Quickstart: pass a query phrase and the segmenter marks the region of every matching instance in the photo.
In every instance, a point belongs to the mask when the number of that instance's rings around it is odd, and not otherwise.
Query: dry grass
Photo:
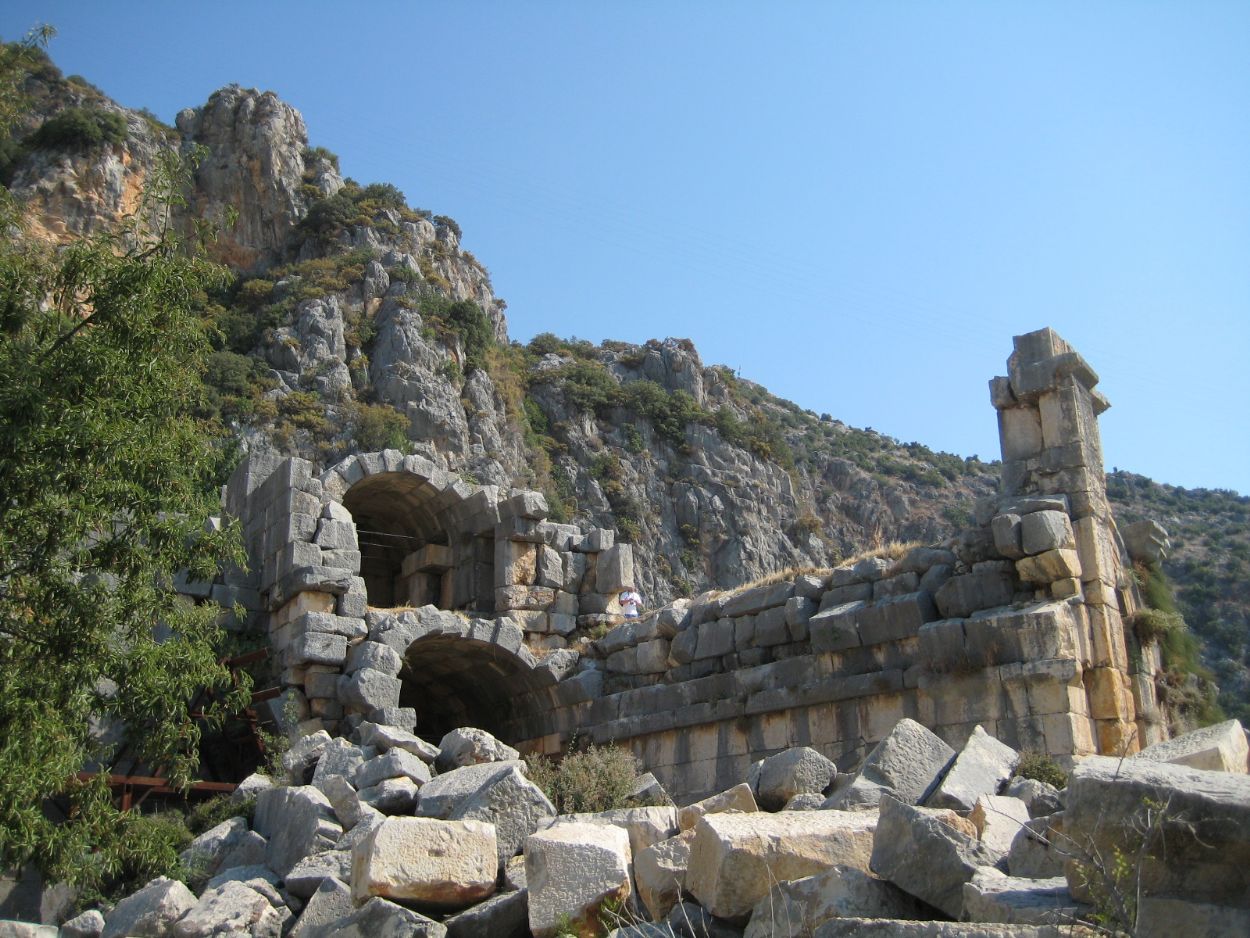
[[[791,580],[804,575],[815,575],[822,576],[829,573],[832,569],[810,566],[793,566],[783,570],[757,578],[745,584],[723,591],[718,591],[719,595],[734,595],[754,588],[771,585],[785,581]]]
[[[862,560],[870,558],[880,558],[896,562],[914,548],[925,546],[920,541],[890,541],[877,546],[867,548],[845,559],[840,563],[839,567],[850,566]]]

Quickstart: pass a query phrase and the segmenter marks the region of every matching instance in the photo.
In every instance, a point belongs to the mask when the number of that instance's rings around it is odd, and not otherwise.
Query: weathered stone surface
[[[1075,537],[1069,517],[1065,512],[1046,510],[1024,515],[1021,520],[1021,532],[1022,546],[1024,553],[1029,555],[1040,554],[1053,549],[1070,549],[1076,546]]]
[[[104,915],[98,910],[92,909],[70,919],[63,924],[60,929],[60,938],[99,938],[103,931],[105,923]],[[50,938],[55,938],[57,931],[53,927],[49,933]]]
[[[711,914],[728,919],[744,919],[775,882],[806,877],[838,864],[867,870],[877,821],[876,812],[819,811],[800,813],[710,814],[702,818],[695,830],[686,878],[686,888]]]
[[[1031,925],[1060,925],[1073,923],[1090,910],[1072,899],[1068,892],[1066,880],[1062,876],[1044,879],[1027,879],[1007,876],[992,866],[977,871],[969,882],[964,885],[964,917],[967,921]]]
[[[335,775],[326,780],[320,787],[330,802],[336,817],[345,830],[355,827],[361,814],[361,804],[355,788],[347,779],[340,775]]]
[[[375,786],[388,779],[407,778],[411,780],[419,787],[432,778],[429,767],[417,756],[403,749],[393,748],[385,753],[363,762],[356,769],[353,778],[353,784],[360,790]]]
[[[1081,576],[1082,568],[1078,553],[1075,549],[1053,549],[1037,555],[1023,558],[1016,562],[1016,569],[1021,579],[1028,583],[1047,584],[1055,581]]]
[[[331,804],[320,790],[311,786],[276,788],[263,792],[258,796],[254,821],[255,831],[268,838],[265,863],[281,876],[285,876],[303,857],[331,847],[342,834],[342,827],[335,821]]]
[[[303,938],[445,938],[447,931],[442,924],[387,900],[377,897],[370,900],[349,915],[310,929],[304,933]]]
[[[808,811],[821,810],[826,800],[825,794],[820,793],[798,793],[788,800],[782,810],[787,811]]]
[[[350,851],[337,849],[323,852],[306,857],[299,861],[286,876],[284,880],[285,887],[291,894],[303,899],[309,899],[327,878],[345,882],[350,879],[352,866],[352,855]]]
[[[630,801],[635,803],[665,805],[672,805],[672,801],[663,786],[651,772],[644,772],[635,779],[634,787],[630,795]]]
[[[966,923],[931,921],[911,921],[888,919],[845,918],[829,920],[818,929],[813,938],[1095,938],[1096,932],[1081,927],[1048,925],[1040,926],[1008,925],[993,923]]]
[[[1061,813],[1053,816],[1032,818],[1020,827],[1012,841],[1007,857],[1007,869],[1012,876],[1028,878],[1047,878],[1064,875],[1067,856],[1072,852],[1071,845],[1067,844],[1063,832],[1063,819]]]
[[[18,920],[0,920],[0,938],[57,938],[59,932],[55,926],[46,926]]]
[[[365,668],[389,675],[398,675],[402,667],[402,659],[399,653],[383,643],[371,641],[364,641],[352,647],[349,652],[344,669],[349,674]]]
[[[338,696],[341,702],[350,709],[366,714],[381,709],[398,706],[402,683],[399,678],[381,671],[370,668],[361,668],[340,679]]]
[[[963,618],[977,611],[1007,605],[1012,601],[1014,591],[1010,577],[998,571],[989,570],[953,576],[938,589],[935,600],[938,611],[943,618]]]
[[[1141,866],[1141,884],[1145,894],[1183,896],[1196,903],[1243,904],[1250,893],[1250,776],[1201,770],[1149,760],[1090,756],[1082,760],[1069,777],[1064,816],[1064,835],[1080,850],[1094,849],[1109,857],[1116,847],[1131,852],[1139,838],[1137,832],[1148,820],[1146,812],[1153,810],[1159,833],[1147,844],[1147,854]],[[1087,898],[1076,863],[1070,863],[1067,873],[1070,891],[1079,899]]]
[[[342,635],[320,632],[306,632],[295,637],[289,649],[291,663],[295,665],[304,664],[320,664],[339,665],[345,660],[347,651],[347,638]]]
[[[422,786],[419,802],[415,814],[426,817],[448,819],[464,803],[493,781],[515,769],[524,773],[525,765],[522,760],[504,761],[465,766],[436,776]]]
[[[992,519],[991,528],[995,547],[1000,554],[1010,559],[1018,559],[1024,556],[1021,533],[1021,517],[1016,514],[999,514]]]
[[[310,783],[324,792],[329,779],[336,776],[350,779],[361,764],[365,761],[366,755],[362,749],[341,738],[336,738],[327,745],[319,758]]]
[[[1008,796],[1018,798],[1028,805],[1030,816],[1034,818],[1051,815],[1062,810],[1063,802],[1059,791],[1050,784],[1034,779],[1017,777],[1010,780],[1002,793]]]
[[[639,896],[653,919],[659,922],[679,902],[682,894],[694,831],[687,831],[678,835],[648,846],[634,854],[634,874]]]
[[[1190,902],[1180,898],[1172,898],[1143,896],[1139,902],[1135,934],[1136,938],[1176,938],[1180,935],[1193,936],[1250,936],[1250,908]]]
[[[515,760],[519,758],[518,751],[501,742],[485,731],[469,727],[463,727],[452,731],[444,736],[439,745],[440,753],[436,760],[436,764],[440,771],[445,772],[451,769],[476,764]]]
[[[357,729],[357,733],[363,745],[372,746],[382,752],[397,748],[410,752],[428,764],[433,764],[439,753],[438,747],[399,727],[375,724],[369,721],[363,721]]]
[[[501,893],[445,919],[443,924],[447,931],[447,938],[528,938],[528,891],[521,890]]]
[[[598,912],[605,902],[626,899],[631,893],[629,839],[625,831],[615,826],[580,823],[558,825],[530,836],[525,845],[525,866],[529,897],[529,926],[535,938],[551,938],[565,923],[577,929],[597,922]]]
[[[232,881],[205,893],[198,901],[173,927],[171,934],[174,938],[209,938],[213,936],[280,938],[284,924],[290,913],[281,916],[266,897],[242,883]]]
[[[632,852],[636,853],[649,846],[667,839],[679,833],[677,822],[677,810],[671,806],[647,806],[631,808],[621,808],[592,813],[578,813],[562,815],[540,823],[541,830],[559,824],[574,823],[610,824],[625,830],[629,837]]]
[[[741,938],[741,929],[712,916],[696,902],[684,901],[677,905],[670,911],[665,924],[676,938]]]
[[[958,829],[948,821],[952,813],[945,810],[917,808],[890,797],[882,799],[872,853],[871,868],[874,873],[892,882],[910,894],[958,920],[963,910],[963,887],[981,866],[992,866],[997,857],[972,837]]]
[[[975,825],[982,844],[999,856],[1008,854],[1014,839],[1026,822],[1030,820],[1027,805],[1019,799],[1008,796],[980,795],[968,818]]]
[[[732,788],[682,808],[678,809],[678,826],[681,831],[692,830],[704,815],[731,811],[746,812],[757,812],[759,809],[750,785],[744,782]]]
[[[205,883],[204,890],[216,889],[228,882],[239,882],[267,897],[271,903],[277,905],[283,901],[278,889],[282,881],[279,876],[263,864],[226,868]]]
[[[495,828],[500,866],[520,851],[527,837],[538,829],[541,821],[556,816],[555,808],[543,792],[513,765],[506,772],[494,776],[474,794],[460,803],[449,815],[450,820],[473,820],[491,823]]]
[[[376,784],[359,790],[357,793],[360,803],[385,814],[409,814],[417,802],[419,788],[414,781],[406,776],[396,778],[384,779]]]
[[[101,938],[163,938],[172,925],[196,905],[196,897],[183,883],[164,877],[158,877],[133,894],[121,900],[107,917]]]
[[[852,917],[907,919],[925,918],[926,909],[918,901],[888,881],[878,879],[857,868],[838,865],[809,877],[774,884],[769,893],[755,905],[743,938],[775,938],[786,935],[810,935],[822,924],[830,919]]]
[[[837,810],[877,805],[885,792],[912,805],[925,798],[937,779],[950,763],[955,754],[954,750],[933,733],[915,721],[905,718],[897,723],[893,729],[869,754],[850,784],[830,797],[826,805]]]
[[[336,920],[350,915],[354,909],[349,886],[344,882],[334,879],[325,879],[309,899],[286,938],[309,938],[323,927]]]
[[[1019,760],[1019,753],[994,738],[978,724],[933,794],[926,801],[927,807],[945,807],[964,811],[971,810],[981,794],[997,794],[1011,774]]]
[[[310,771],[314,769],[322,753],[331,740],[330,734],[323,730],[301,737],[293,743],[282,757],[282,764],[292,784],[301,785],[309,778]]]
[[[1172,739],[1156,743],[1136,754],[1132,758],[1176,764],[1204,770],[1245,774],[1250,770],[1248,763],[1250,752],[1245,731],[1238,720],[1231,720],[1193,731]]]
[[[835,764],[810,747],[795,747],[762,760],[755,788],[756,801],[766,810],[779,811],[794,796],[803,793],[819,793],[828,787],[837,771]]]
[[[273,787],[273,780],[264,774],[254,773],[245,778],[230,795],[230,800],[235,803],[242,802],[255,797],[263,790]]]
[[[386,820],[352,851],[351,882],[353,897],[359,902],[375,896],[447,909],[460,909],[494,894],[498,862],[498,852],[493,825],[476,821],[445,821],[427,818],[393,817]]]
[[[200,835],[180,854],[181,861],[189,872],[189,878],[194,882],[204,882],[222,869],[263,863],[266,855],[266,841],[261,835],[249,830],[246,819],[241,816],[223,822]]]

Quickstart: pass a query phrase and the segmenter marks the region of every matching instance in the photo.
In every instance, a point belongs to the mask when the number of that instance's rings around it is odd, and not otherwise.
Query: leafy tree
[[[199,729],[188,713],[188,701],[198,688],[229,689],[231,677],[214,652],[221,638],[213,608],[186,603],[169,588],[176,571],[187,568],[193,578],[209,578],[221,563],[242,561],[235,532],[205,530],[226,449],[212,429],[192,416],[211,345],[194,305],[221,271],[184,253],[168,238],[132,224],[121,231],[54,248],[23,237],[21,212],[6,191],[0,190],[0,564],[0,867],[35,863],[49,876],[103,889],[127,875],[150,874],[176,856],[165,838],[151,836],[144,819],[115,809],[104,770],[82,778],[82,769],[105,768],[116,750],[97,730],[109,726],[142,762],[183,786],[196,770]],[[166,205],[181,181],[167,175],[152,197]],[[229,692],[235,703],[246,687]]]

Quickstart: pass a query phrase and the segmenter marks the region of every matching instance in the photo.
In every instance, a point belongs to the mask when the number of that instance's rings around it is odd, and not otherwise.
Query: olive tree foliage
[[[160,770],[176,785],[185,785],[196,773],[199,729],[187,709],[200,688],[220,689],[233,707],[248,688],[234,686],[216,651],[222,639],[214,609],[189,603],[171,590],[176,570],[209,579],[220,564],[242,560],[236,531],[207,529],[226,448],[215,430],[192,416],[210,343],[196,311],[197,297],[223,273],[175,244],[150,207],[118,230],[55,247],[24,237],[21,207],[0,187],[0,868],[35,862],[46,875],[100,889],[138,871],[155,871],[173,856],[138,816],[115,809],[107,784],[107,766],[122,744],[151,771]],[[183,184],[172,162],[149,183],[149,198],[167,206]]]

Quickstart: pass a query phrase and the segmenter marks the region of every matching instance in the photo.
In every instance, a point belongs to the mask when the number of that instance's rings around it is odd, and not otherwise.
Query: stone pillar
[[[998,411],[1003,467],[995,539],[1020,538],[1021,533],[1008,533],[1013,517],[1023,530],[1023,554],[1030,554],[1029,537],[1044,545],[1053,530],[1053,549],[1015,560],[1021,580],[1050,590],[1051,597],[1079,601],[1086,639],[1082,644],[1081,661],[1090,714],[1095,723],[1098,750],[1105,753],[1133,752],[1139,748],[1139,711],[1154,710],[1152,682],[1133,678],[1145,669],[1150,670],[1125,622],[1134,605],[1121,547],[1106,496],[1098,417],[1111,405],[1095,388],[1099,378],[1085,360],[1049,328],[1013,338],[1014,350],[1008,361],[1008,376],[991,379],[991,399]]]

